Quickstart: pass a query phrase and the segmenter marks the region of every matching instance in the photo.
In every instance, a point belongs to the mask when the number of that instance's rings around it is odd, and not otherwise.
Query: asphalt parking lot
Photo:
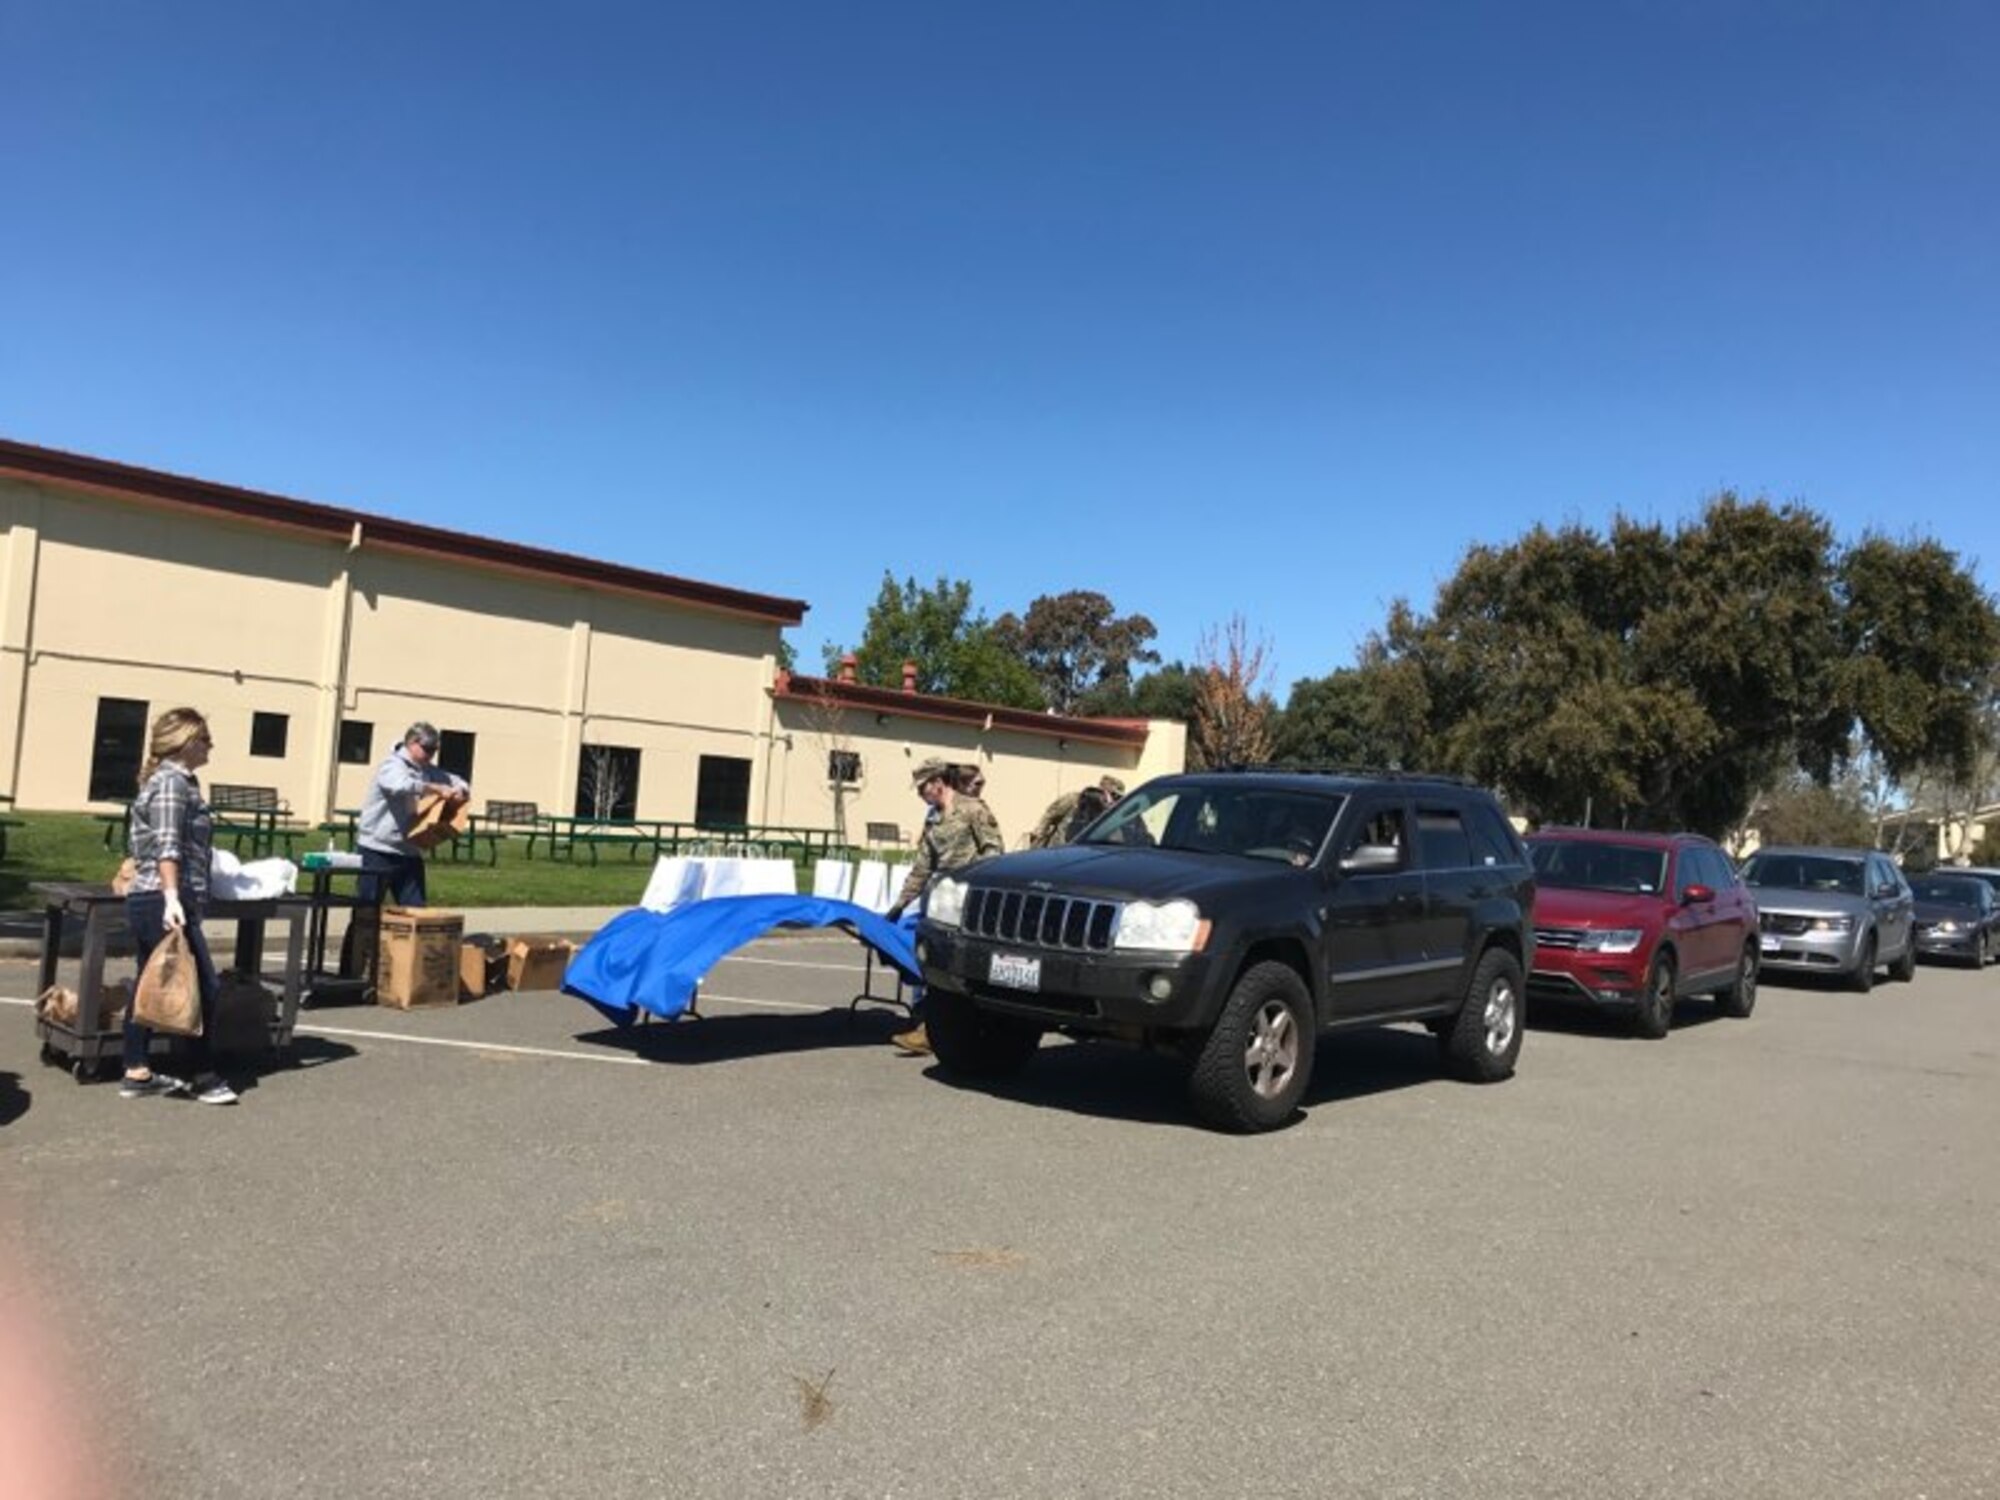
[[[56,1354],[34,1365],[44,1438],[88,1441],[120,1497],[239,1496],[1962,1496],[2000,1491],[2000,976],[1936,969],[1865,995],[1766,984],[1752,1019],[1723,1022],[1690,1002],[1668,1041],[1645,1044],[1587,1019],[1536,1018],[1515,1081],[1483,1089],[1443,1079],[1425,1034],[1387,1031],[1331,1043],[1300,1123],[1272,1137],[1229,1139],[1193,1126],[1165,1060],[1106,1046],[1050,1043],[1028,1077],[997,1092],[957,1088],[886,1046],[887,1014],[845,1015],[860,963],[841,937],[766,941],[711,977],[706,1020],[614,1033],[580,1002],[538,993],[416,1015],[358,1008],[308,1013],[300,1067],[257,1078],[236,1110],[118,1097],[39,1064],[26,1009],[0,1007],[0,1219],[11,1247],[10,1323],[41,1307]],[[28,965],[6,964],[0,995],[29,996]]]

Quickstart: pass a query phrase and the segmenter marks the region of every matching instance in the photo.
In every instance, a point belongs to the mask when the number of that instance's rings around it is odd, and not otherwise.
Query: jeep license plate
[[[1040,958],[996,953],[990,957],[989,981],[997,986],[1029,991],[1039,990],[1041,962]]]
[[[1761,951],[1768,953],[1780,952],[1781,942],[1777,936],[1765,933],[1761,938]]]

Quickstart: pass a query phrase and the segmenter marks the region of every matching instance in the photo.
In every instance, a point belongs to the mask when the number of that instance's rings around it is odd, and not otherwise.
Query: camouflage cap
[[[1101,778],[1097,785],[1113,797],[1121,797],[1125,794],[1126,786],[1122,780],[1114,776],[1106,775]]]
[[[932,756],[918,763],[912,771],[913,783],[919,787],[934,779],[949,779],[951,772],[950,766],[942,760]]]

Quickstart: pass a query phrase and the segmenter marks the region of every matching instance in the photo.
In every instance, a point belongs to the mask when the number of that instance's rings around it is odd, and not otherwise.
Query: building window
[[[699,758],[695,816],[696,824],[705,827],[739,827],[747,824],[752,763],[748,759],[704,755]]]
[[[255,711],[252,718],[249,754],[254,757],[284,758],[287,750],[289,715]]]
[[[94,801],[112,800],[129,801],[136,795],[138,776],[145,753],[149,705],[146,701],[115,698],[99,698],[92,751],[88,798]]]
[[[442,769],[458,776],[469,784],[473,781],[473,769],[476,747],[476,735],[471,732],[442,730],[436,764]]]
[[[342,720],[340,725],[337,755],[339,763],[367,765],[372,763],[372,745],[373,723],[368,721]]]
[[[606,821],[629,821],[636,817],[641,752],[637,748],[587,744],[582,747],[578,775],[575,816]]]
[[[835,749],[828,752],[828,781],[837,784],[857,784],[861,779],[861,757],[859,752]]]

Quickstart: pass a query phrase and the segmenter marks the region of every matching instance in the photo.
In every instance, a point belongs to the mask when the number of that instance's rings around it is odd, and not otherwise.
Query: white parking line
[[[828,970],[859,975],[865,972],[865,966],[856,964],[840,964],[793,960],[763,958],[732,954],[718,961],[718,965],[728,963],[742,963],[808,969]]]

